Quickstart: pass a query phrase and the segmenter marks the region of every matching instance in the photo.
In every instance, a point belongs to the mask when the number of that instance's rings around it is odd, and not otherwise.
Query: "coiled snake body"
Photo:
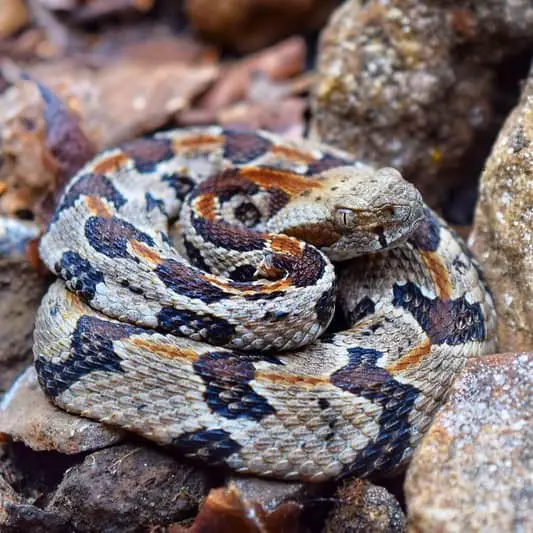
[[[41,242],[40,253],[47,266],[60,277],[50,288],[37,315],[34,346],[35,364],[41,386],[51,401],[65,410],[130,430],[158,443],[177,447],[184,456],[262,476],[312,481],[391,470],[408,459],[467,357],[495,351],[495,319],[492,300],[466,247],[422,201],[417,191],[392,169],[375,170],[352,161],[346,153],[307,142],[291,143],[265,132],[239,133],[215,127],[162,133],[102,153],[84,167],[69,184]],[[335,320],[337,332],[327,331],[336,303],[340,311]]]

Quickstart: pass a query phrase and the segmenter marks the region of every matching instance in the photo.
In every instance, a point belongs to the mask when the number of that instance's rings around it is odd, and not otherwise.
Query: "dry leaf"
[[[220,488],[211,490],[192,525],[188,528],[176,525],[170,526],[167,531],[171,533],[297,533],[301,530],[298,524],[302,505],[292,502],[283,503],[271,512],[265,511],[260,505],[245,498],[234,485],[230,484],[229,488]]]

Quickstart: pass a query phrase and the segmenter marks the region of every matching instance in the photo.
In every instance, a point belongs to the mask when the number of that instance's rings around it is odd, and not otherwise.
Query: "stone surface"
[[[499,61],[518,50],[531,44],[533,37],[531,30],[533,23],[533,3],[529,0],[486,0],[480,1],[462,0],[451,2],[447,0],[428,0],[428,3],[451,7],[450,16],[456,27],[464,28],[478,46],[477,52],[482,56],[484,61]]]
[[[33,505],[24,503],[13,505],[7,504],[6,509],[4,522],[0,519],[1,532],[5,533],[71,533],[72,531],[64,519],[52,512],[48,512]]]
[[[22,236],[18,243],[11,243],[8,251],[6,243],[0,234],[0,398],[3,392],[8,389],[12,382],[32,360],[32,340],[34,317],[42,297],[46,289],[47,281],[37,273],[23,255],[24,242],[26,237]],[[4,226],[0,220],[0,233]]]
[[[365,480],[355,479],[343,486],[337,491],[336,498],[338,502],[326,521],[324,533],[400,533],[405,531],[405,516],[397,499],[384,488],[373,484]]]
[[[55,451],[66,454],[75,454],[105,447],[120,441],[123,437],[122,432],[84,418],[71,415],[53,406],[46,398],[39,386],[34,368],[30,367],[19,378],[8,392],[0,405],[0,434],[5,434],[15,441],[21,441],[27,446],[36,451]]]
[[[6,508],[9,508],[9,506],[16,505],[23,502],[23,497],[16,493],[12,486],[8,483],[0,465],[0,528],[4,525],[8,517],[8,512]]]
[[[505,89],[498,85],[497,71],[506,61],[533,44],[533,8],[530,0],[491,0],[484,2],[437,0],[350,0],[337,9],[322,33],[317,63],[318,78],[312,98],[313,118],[311,126],[311,136],[352,152],[358,157],[374,164],[394,166],[417,185],[431,206],[447,208],[449,197],[456,189],[475,190],[480,169],[497,132],[501,103],[506,100]],[[461,224],[470,222],[474,203],[470,202],[455,221]]]
[[[407,475],[405,486],[408,515],[408,531],[415,533],[445,533],[480,532],[487,533],[533,531],[533,450],[533,397],[533,352],[487,356],[472,359],[456,382],[447,403],[439,413],[422,443],[415,453]]]
[[[521,101],[508,118],[496,142],[481,179],[479,201],[476,209],[474,230],[471,240],[471,246],[484,269],[485,275],[494,294],[499,319],[498,328],[500,351],[520,351],[533,350],[533,69],[524,89]]]
[[[322,34],[318,58],[318,80],[312,97],[313,119],[310,135],[356,154],[358,158],[381,166],[390,165],[399,169],[407,179],[414,182],[432,206],[439,207],[454,186],[466,180],[463,161],[468,150],[491,124],[494,86],[492,73],[478,63],[475,57],[465,54],[459,59],[454,53],[454,47],[462,38],[450,19],[448,9],[418,0],[373,0],[362,6],[360,0],[350,0],[337,10]],[[474,182],[478,172],[469,177]]]
[[[266,2],[262,0],[226,0],[222,2],[214,2],[210,0],[186,0],[185,9],[192,25],[201,35],[207,38],[239,52],[250,52],[268,45],[282,38],[294,33],[320,28],[325,22],[330,13],[338,4],[340,0],[270,0]]]
[[[193,516],[202,498],[208,493],[207,477],[199,470],[179,464],[171,457],[158,450],[131,444],[106,449],[91,454],[79,465],[68,470],[46,509],[62,518],[77,532],[104,531],[117,532],[124,533],[147,530],[150,525],[164,526]]]

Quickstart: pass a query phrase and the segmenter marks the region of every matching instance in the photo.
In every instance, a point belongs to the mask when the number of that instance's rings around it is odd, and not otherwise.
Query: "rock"
[[[201,35],[228,48],[242,53],[254,51],[271,44],[280,39],[292,34],[319,28],[324,24],[332,10],[337,6],[339,0],[270,0],[266,2],[262,0],[226,0],[222,2],[213,2],[209,0],[187,0],[185,4],[185,10],[192,25]]]
[[[89,454],[81,464],[68,470],[46,510],[57,514],[69,523],[72,529],[78,532],[103,531],[124,533],[147,530],[150,525],[167,525],[193,516],[201,500],[208,492],[207,477],[200,471],[178,463],[171,457],[158,450],[128,443]]]
[[[321,35],[317,65],[318,78],[312,97],[313,117],[310,136],[354,153],[358,158],[380,166],[389,165],[397,168],[420,189],[429,203],[436,208],[446,207],[449,195],[456,187],[469,189],[477,183],[479,170],[497,132],[496,103],[503,90],[496,86],[496,69],[505,61],[533,43],[533,11],[530,0],[491,0],[484,2],[437,0],[351,0],[340,6]],[[466,207],[469,223],[474,203]],[[466,216],[459,212],[459,224]]]
[[[6,516],[4,524],[0,519],[1,532],[6,533],[24,533],[28,532],[35,533],[68,533],[73,530],[68,528],[68,524],[60,517],[54,513],[43,510],[33,505],[21,503],[22,504],[12,505],[8,504],[6,507]]]
[[[361,479],[354,479],[343,486],[337,491],[336,496],[338,502],[326,521],[324,533],[400,533],[405,531],[405,517],[400,505],[394,496],[384,488]]]
[[[441,533],[527,531],[533,531],[533,465],[531,451],[533,439],[533,411],[532,398],[533,352],[479,357],[470,360],[455,384],[448,402],[439,413],[414,457],[407,474],[405,486],[408,515],[408,531],[421,533],[437,531]]]
[[[533,23],[533,3],[529,0],[485,0],[481,2],[472,2],[468,0],[463,0],[454,3],[450,11],[450,16],[455,26],[459,29],[463,28],[474,40],[474,44],[478,43],[475,51],[487,62],[498,62],[528,46],[532,43],[533,37],[531,30]],[[448,0],[429,0],[435,3],[439,3],[445,6]]]
[[[20,377],[8,392],[0,405],[0,433],[7,434],[13,441],[21,441],[27,446],[36,451],[55,451],[66,454],[75,454],[105,447],[118,442],[123,438],[123,432],[84,418],[71,415],[53,406],[47,399],[39,386],[34,368],[30,366]]]
[[[35,314],[47,285],[47,280],[38,274],[24,255],[27,243],[38,235],[38,228],[31,224],[18,221],[0,218],[0,393],[8,389],[15,378],[32,361],[33,326]]]
[[[28,495],[23,496],[15,491],[13,487],[15,484],[20,486],[21,482],[21,477],[9,460],[3,453],[4,449],[2,448],[0,454],[0,530],[4,533],[25,533],[30,531],[33,533],[66,533],[65,525],[60,518],[53,513],[46,512],[28,503]]]
[[[11,506],[16,505],[23,502],[23,497],[16,493],[16,492],[11,485],[7,482],[0,466],[0,529],[4,526],[8,517],[8,513],[7,509]]]
[[[267,511],[272,511],[281,504],[288,501],[294,501],[298,502],[305,498],[306,494],[306,487],[304,484],[254,478],[252,477],[233,477],[227,482],[232,484],[240,493],[242,497],[260,504],[263,509]]]
[[[499,317],[498,330],[500,349],[506,351],[522,351],[533,350],[533,135],[533,73],[532,69],[520,102],[508,118],[494,146],[481,178],[479,201],[476,209],[474,229],[471,241],[471,247],[484,269],[485,275],[494,294],[497,312]]]
[[[464,53],[460,61],[452,52],[458,39],[446,9],[416,0],[373,0],[362,6],[360,0],[350,0],[337,10],[322,34],[318,58],[318,80],[312,96],[313,119],[311,127],[311,136],[355,154],[358,158],[379,166],[389,165],[397,168],[420,189],[427,201],[438,208],[449,192],[460,181],[468,181],[468,175],[456,171],[469,148],[490,125],[494,87],[492,73]],[[477,172],[469,180],[476,181]]]

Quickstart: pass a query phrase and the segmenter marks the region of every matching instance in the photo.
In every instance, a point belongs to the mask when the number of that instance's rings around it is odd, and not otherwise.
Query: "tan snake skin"
[[[104,152],[85,166],[71,181],[41,242],[40,253],[47,266],[61,278],[50,287],[36,319],[34,353],[39,382],[51,401],[68,411],[129,430],[158,443],[174,447],[185,457],[261,476],[312,481],[390,471],[407,462],[467,358],[496,350],[494,307],[478,267],[461,240],[425,205],[417,191],[392,169],[375,170],[354,162],[347,153],[303,141],[293,144],[266,132],[240,133],[212,127],[167,132]]]

